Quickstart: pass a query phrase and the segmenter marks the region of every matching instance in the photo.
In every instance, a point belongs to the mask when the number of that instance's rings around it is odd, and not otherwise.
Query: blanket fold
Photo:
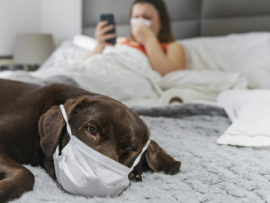
[[[232,124],[218,140],[217,142],[220,144],[228,144],[233,145],[255,147],[270,146],[270,90],[231,90],[221,93],[218,97],[218,104],[224,108],[229,117],[232,122]]]

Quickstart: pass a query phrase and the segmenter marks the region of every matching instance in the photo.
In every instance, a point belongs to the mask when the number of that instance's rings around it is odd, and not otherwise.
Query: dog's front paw
[[[133,172],[132,171],[129,175],[129,180],[138,182],[142,181],[142,179],[141,175],[137,174]]]

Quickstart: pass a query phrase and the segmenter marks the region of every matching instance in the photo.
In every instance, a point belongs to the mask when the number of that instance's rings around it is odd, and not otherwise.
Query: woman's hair
[[[171,29],[170,19],[167,11],[165,3],[164,4],[163,0],[135,0],[133,3],[132,7],[138,3],[149,3],[153,5],[157,10],[158,11],[161,25],[161,29],[158,35],[158,40],[161,42],[171,42],[175,41],[175,40],[172,34]],[[131,14],[132,12],[132,8],[131,9]]]

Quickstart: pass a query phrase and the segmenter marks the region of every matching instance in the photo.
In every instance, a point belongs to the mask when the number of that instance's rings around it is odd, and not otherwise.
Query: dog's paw
[[[138,182],[142,181],[142,179],[141,175],[137,174],[136,174],[132,172],[132,173],[129,174],[129,180]]]

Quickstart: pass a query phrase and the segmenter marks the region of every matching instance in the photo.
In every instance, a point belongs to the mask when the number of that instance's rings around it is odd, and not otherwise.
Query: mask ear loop
[[[65,109],[63,105],[60,105],[60,108],[64,119],[66,123],[66,125],[67,131],[71,138],[72,134],[71,129],[69,125],[67,115]]]
[[[72,134],[71,129],[69,125],[67,115],[65,109],[63,105],[61,105],[59,106],[63,117],[66,123],[66,128],[69,135],[71,138]],[[60,149],[58,145],[57,149],[58,147],[58,152],[60,156]]]
[[[132,168],[131,166],[132,170],[139,162],[143,153],[146,151],[150,143],[150,139],[149,139],[142,150],[142,151],[138,157],[137,157],[133,163]]]

